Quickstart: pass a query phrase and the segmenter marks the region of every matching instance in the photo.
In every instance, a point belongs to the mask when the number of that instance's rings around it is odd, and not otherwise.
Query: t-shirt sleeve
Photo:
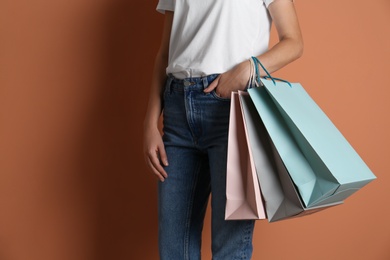
[[[159,12],[164,14],[166,10],[170,11],[174,11],[175,3],[176,0],[159,0],[156,10]]]
[[[263,1],[265,4],[267,8],[268,8],[268,7],[271,3],[275,1],[276,0],[263,0]],[[289,0],[292,2],[294,2],[294,0]]]
[[[270,4],[275,0],[263,0],[263,1],[267,8],[268,8],[269,4]]]

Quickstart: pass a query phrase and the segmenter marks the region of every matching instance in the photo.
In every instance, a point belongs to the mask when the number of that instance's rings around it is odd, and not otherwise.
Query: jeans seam
[[[196,169],[196,175],[194,179],[191,193],[189,207],[188,205],[187,212],[187,218],[185,235],[184,240],[184,254],[185,260],[189,260],[190,259],[189,254],[189,238],[191,222],[191,218],[194,200],[193,198],[194,198],[196,188],[199,175],[200,164],[198,162]]]
[[[237,255],[233,258],[236,260],[239,260],[248,259],[247,250],[246,250],[247,248],[252,242],[251,238],[253,234],[252,229],[253,231],[254,220],[248,220],[247,223],[243,229],[244,236],[243,237],[243,245],[242,249],[239,253],[239,255]]]

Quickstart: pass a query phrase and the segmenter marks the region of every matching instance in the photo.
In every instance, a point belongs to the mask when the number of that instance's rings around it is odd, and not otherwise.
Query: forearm
[[[170,34],[172,25],[173,17],[173,12],[166,11],[164,23],[164,27],[162,39],[159,50],[156,56],[152,78],[150,90],[149,99],[147,110],[144,122],[144,126],[145,130],[150,129],[157,128],[159,118],[161,114],[162,110],[162,97],[164,85],[166,78],[166,68],[168,64],[169,48]]]
[[[152,81],[150,89],[149,100],[146,115],[144,121],[144,129],[148,129],[151,127],[157,127],[158,121],[162,111],[162,96],[164,85],[166,78],[167,57],[159,52],[156,57],[155,62],[154,68],[152,76]]]
[[[300,57],[302,53],[303,47],[302,41],[300,37],[295,38],[286,38],[288,37],[282,39],[273,47],[268,51],[257,57],[265,67],[269,73],[271,73],[283,67],[294,60]],[[232,91],[243,90],[247,87],[251,69],[247,59],[230,70],[222,74],[207,87],[204,91],[207,93],[212,91],[218,87],[218,95],[222,97],[229,97]],[[264,70],[258,65],[260,76],[265,76],[266,74]]]
[[[276,71],[282,68],[293,61],[297,59],[302,55],[303,51],[303,43],[301,39],[287,38],[281,40],[269,50],[261,55],[257,56],[257,57],[265,67],[269,73]],[[260,76],[264,76],[267,74],[260,68]]]
[[[258,56],[258,58],[267,70],[271,73],[280,69],[301,56],[303,52],[303,41],[298,20],[293,2],[290,0],[275,0],[269,7],[269,11],[277,31],[279,38],[279,42],[273,46],[270,50]],[[265,72],[261,69],[260,71],[261,76],[266,76]]]

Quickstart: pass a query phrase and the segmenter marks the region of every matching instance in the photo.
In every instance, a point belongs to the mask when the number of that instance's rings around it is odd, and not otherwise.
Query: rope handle
[[[274,85],[276,85],[275,79],[276,80],[287,83],[290,87],[292,87],[291,83],[289,81],[271,76],[270,74],[263,65],[257,57],[252,56],[251,59],[255,68],[256,84],[257,87],[261,81],[259,70],[257,65],[260,65],[267,75],[267,76],[262,77],[265,79],[271,79]]]
[[[254,86],[258,86],[258,82],[257,84],[256,78],[255,67],[256,67],[254,62],[253,59],[249,59],[250,65],[250,75],[248,85],[247,87],[248,89],[253,87]]]

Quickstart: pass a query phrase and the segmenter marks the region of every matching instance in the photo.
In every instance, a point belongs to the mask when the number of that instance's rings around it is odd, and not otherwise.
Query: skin
[[[169,165],[161,135],[158,128],[158,121],[162,111],[162,92],[166,77],[166,69],[168,61],[169,43],[170,36],[173,17],[173,12],[166,11],[164,26],[163,35],[159,50],[156,56],[147,111],[144,122],[144,156],[147,164],[150,170],[162,183],[168,176],[163,167]],[[268,8],[279,37],[279,42],[266,52],[257,57],[267,69],[271,73],[280,69],[301,56],[303,52],[303,42],[299,24],[294,5],[291,0],[275,0]],[[222,97],[230,97],[232,91],[244,90],[248,83],[250,72],[249,56],[248,60],[238,64],[230,70],[219,75],[204,91],[207,93],[215,90],[216,94]],[[260,68],[260,76],[265,76],[265,72]]]

